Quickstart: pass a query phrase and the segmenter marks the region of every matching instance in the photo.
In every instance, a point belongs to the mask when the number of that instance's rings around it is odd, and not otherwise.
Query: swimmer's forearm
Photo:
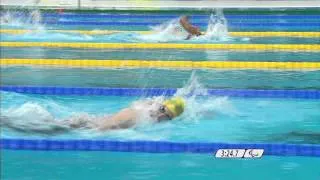
[[[188,33],[193,34],[191,30],[189,29],[191,29],[191,25],[190,24],[185,16],[184,16],[180,18],[180,23],[183,27]]]
[[[198,29],[190,24],[186,17],[182,17],[181,19],[180,17],[180,23],[186,31],[192,35],[196,35],[198,36],[202,34],[199,30],[200,29]]]

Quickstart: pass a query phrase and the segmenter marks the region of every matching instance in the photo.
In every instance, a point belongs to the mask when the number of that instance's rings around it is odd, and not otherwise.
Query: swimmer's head
[[[170,112],[173,118],[174,118],[182,114],[184,110],[185,104],[185,100],[183,98],[179,97],[176,97],[172,98],[168,100],[166,100],[163,104]]]
[[[183,113],[185,105],[185,102],[183,98],[179,97],[175,97],[167,100],[163,102],[164,103],[160,105],[158,110],[156,111],[155,116],[156,117],[158,121],[171,120],[177,117]]]

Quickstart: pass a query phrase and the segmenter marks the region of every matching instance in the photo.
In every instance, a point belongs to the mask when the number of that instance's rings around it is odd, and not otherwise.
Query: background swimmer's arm
[[[201,33],[199,29],[195,27],[190,24],[187,17],[186,16],[182,16],[180,19],[180,23],[186,31],[188,31],[190,34],[195,35],[201,35]]]
[[[191,27],[192,27],[188,20],[189,19],[185,16],[182,16],[180,19],[180,23],[186,31],[187,31],[191,34],[193,34],[192,30],[191,32]]]

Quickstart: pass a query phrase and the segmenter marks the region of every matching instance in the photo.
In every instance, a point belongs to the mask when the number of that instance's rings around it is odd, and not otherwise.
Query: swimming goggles
[[[163,114],[164,114],[170,121],[173,117],[167,113],[167,109],[164,105],[160,105],[159,110],[159,112]]]

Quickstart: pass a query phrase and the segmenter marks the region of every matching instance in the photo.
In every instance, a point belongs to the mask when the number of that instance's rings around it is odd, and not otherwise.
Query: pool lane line
[[[74,59],[8,59],[2,58],[0,64],[2,66],[49,66],[53,67],[57,66],[62,67],[75,67],[90,68],[94,67],[99,68],[162,68],[185,69],[249,69],[272,70],[320,70],[320,62],[276,62],[246,61],[172,61],[150,60],[110,60]]]
[[[75,48],[98,49],[210,49],[229,50],[252,51],[292,51],[315,52],[320,52],[320,44],[193,44],[171,43],[82,43],[60,42],[0,42],[0,47],[33,47],[56,48]]]
[[[118,33],[130,33],[147,34],[151,34],[156,32],[148,31],[130,31],[110,30],[59,30],[31,30],[11,29],[0,29],[0,33],[11,34],[15,34],[36,33],[50,32],[65,33],[76,33],[88,35],[104,35]],[[316,38],[320,38],[320,32],[229,32],[230,37],[231,36],[248,37],[293,37]]]
[[[110,88],[92,87],[88,88],[82,87],[64,87],[30,86],[9,86],[1,85],[0,90],[3,91],[21,93],[29,94],[48,95],[58,95],[67,96],[71,95],[88,96],[142,96],[146,97],[153,96],[171,96],[176,95],[177,89],[173,88]],[[198,95],[201,96],[226,96],[230,97],[251,98],[275,98],[298,99],[320,99],[320,90],[288,90],[282,89],[278,90],[266,89],[208,89],[206,95]]]
[[[219,149],[264,149],[263,155],[272,156],[291,156],[320,157],[320,145],[310,144],[281,144],[259,143],[224,143],[202,142],[181,142],[159,141],[146,141],[140,140],[128,141],[106,140],[101,140],[83,139],[79,140],[75,139],[69,139],[65,140],[57,139],[22,139],[4,138],[0,140],[0,149],[13,150],[50,151],[95,151],[124,152],[147,153],[188,153],[207,154],[213,157]]]

